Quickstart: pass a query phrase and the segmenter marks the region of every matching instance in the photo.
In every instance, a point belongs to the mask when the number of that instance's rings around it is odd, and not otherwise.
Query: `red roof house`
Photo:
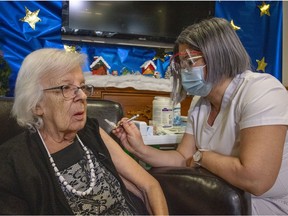
[[[103,58],[102,56],[96,56],[95,55],[94,60],[90,66],[90,70],[91,70],[93,75],[105,75],[109,74],[108,69],[112,69],[111,68],[108,64]]]
[[[142,68],[142,74],[145,75],[150,76],[154,76],[154,73],[157,68],[153,61],[151,60],[149,60],[145,62],[139,67]]]

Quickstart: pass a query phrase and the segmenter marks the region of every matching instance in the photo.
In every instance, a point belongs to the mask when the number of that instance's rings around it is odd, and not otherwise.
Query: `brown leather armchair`
[[[153,168],[149,171],[160,183],[164,192],[167,202],[170,215],[189,215],[193,214],[198,215],[246,215],[251,214],[251,196],[250,194],[231,185],[219,177],[213,174],[207,170],[201,167],[197,168],[171,167],[164,167],[160,168]]]
[[[250,194],[239,189],[229,184],[217,176],[202,168],[182,168],[164,167],[162,168],[152,168],[149,172],[158,180],[162,187],[167,200],[169,211],[171,215],[202,214],[209,215],[242,215],[251,214],[251,198]],[[106,100],[96,100],[88,99],[88,116],[90,117],[97,118],[101,127],[110,134],[111,128],[104,120],[106,118],[111,121],[116,123],[123,117],[123,111],[121,105],[118,103]],[[4,142],[23,131],[17,124],[15,120],[9,116],[13,102],[13,98],[0,97],[0,145]]]

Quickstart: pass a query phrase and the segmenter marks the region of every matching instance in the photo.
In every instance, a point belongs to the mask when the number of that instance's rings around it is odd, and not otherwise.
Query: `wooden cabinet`
[[[155,91],[143,90],[137,90],[133,88],[118,88],[108,87],[106,88],[96,88],[93,94],[90,98],[101,99],[105,99],[115,101],[122,105],[124,111],[124,115],[128,118],[136,114],[140,114],[138,120],[145,121],[147,125],[152,118],[153,109],[152,104],[155,96],[161,96],[170,97],[170,93],[168,92]],[[189,109],[192,97],[187,97],[181,104],[181,114],[186,116]]]

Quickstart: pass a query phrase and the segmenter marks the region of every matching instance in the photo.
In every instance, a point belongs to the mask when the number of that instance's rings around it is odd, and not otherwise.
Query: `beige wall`
[[[288,35],[288,1],[283,0],[283,43],[282,49],[283,47],[282,64],[282,75],[283,73],[282,81],[283,83],[287,88],[288,84],[288,39],[287,41]]]

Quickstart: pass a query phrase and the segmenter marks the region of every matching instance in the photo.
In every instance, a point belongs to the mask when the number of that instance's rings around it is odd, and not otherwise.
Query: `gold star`
[[[265,57],[264,57],[260,60],[256,60],[257,64],[258,62],[258,66],[256,70],[256,71],[260,71],[261,69],[264,73],[265,71],[265,67],[266,69],[267,63],[265,61]]]
[[[269,13],[270,5],[271,4],[267,4],[264,2],[262,2],[262,5],[258,5],[258,7],[260,10],[260,16],[263,16],[265,14],[269,16],[270,16],[270,11]]]
[[[40,11],[40,9],[36,10],[37,11],[31,12],[25,5],[26,15],[25,17],[20,19],[20,21],[25,22],[27,22],[34,31],[35,29],[35,24],[40,21],[42,20],[38,17],[38,15]]]
[[[77,47],[73,46],[64,45],[64,48],[66,52],[76,53],[77,51],[76,52],[76,48]]]
[[[158,49],[156,49],[156,53],[153,59],[152,60],[154,61],[158,59],[159,59],[163,62],[164,62],[166,57],[170,55],[166,53],[165,50],[166,49],[160,48]]]
[[[231,20],[230,23],[233,29],[236,31],[242,29],[240,27],[235,25],[233,20]]]

